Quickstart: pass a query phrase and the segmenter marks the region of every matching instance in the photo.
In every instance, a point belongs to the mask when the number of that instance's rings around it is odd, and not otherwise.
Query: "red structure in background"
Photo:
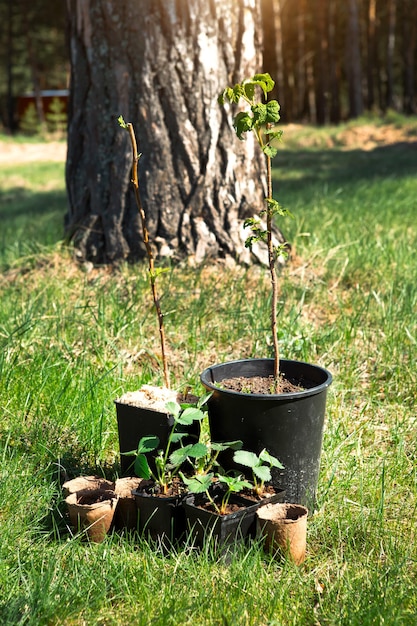
[[[67,114],[67,107],[69,95],[69,89],[61,89],[59,90],[42,90],[40,94],[42,101],[43,109],[45,117],[49,113],[51,113],[51,104],[54,99],[58,99],[62,104],[62,112]],[[16,98],[16,111],[18,124],[23,117],[29,106],[32,104],[36,107],[36,101],[35,94],[33,92],[21,95]]]

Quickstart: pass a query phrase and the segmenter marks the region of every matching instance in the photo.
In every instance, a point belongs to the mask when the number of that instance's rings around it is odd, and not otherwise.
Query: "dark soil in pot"
[[[285,393],[289,393],[303,391],[304,388],[296,381],[289,380],[282,376],[281,376],[276,384],[273,376],[258,376],[248,377],[241,376],[221,380],[221,387],[237,392],[251,394],[263,394],[267,395]]]

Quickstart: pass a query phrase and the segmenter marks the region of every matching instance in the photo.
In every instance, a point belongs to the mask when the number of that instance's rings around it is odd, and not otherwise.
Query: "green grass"
[[[44,246],[49,246],[63,239],[63,218],[66,200],[64,185],[64,164],[51,162],[37,163],[25,163],[1,165],[0,170],[0,213],[2,226],[0,232],[0,270],[8,266],[16,260],[28,255],[39,253]]]
[[[0,385],[0,620],[1,624],[60,625],[293,625],[408,625],[417,623],[417,456],[416,371],[417,349],[417,152],[414,144],[398,144],[364,152],[357,150],[284,147],[276,159],[276,197],[296,215],[282,225],[294,248],[294,258],[282,275],[280,336],[283,356],[308,360],[328,367],[335,377],[329,393],[317,510],[309,521],[307,562],[300,568],[266,557],[257,544],[238,550],[229,564],[208,550],[201,553],[185,550],[165,556],[140,539],[113,534],[101,545],[87,545],[68,532],[59,479],[66,475],[95,472],[111,475],[117,469],[118,453],[114,398],[147,382],[159,384],[157,328],[150,302],[144,266],[82,271],[60,243],[66,206],[62,163],[24,165],[0,167]],[[232,358],[267,355],[269,350],[268,287],[260,268],[226,270],[212,265],[200,268],[176,267],[162,278],[170,356],[172,378],[200,392],[199,373],[206,365]]]

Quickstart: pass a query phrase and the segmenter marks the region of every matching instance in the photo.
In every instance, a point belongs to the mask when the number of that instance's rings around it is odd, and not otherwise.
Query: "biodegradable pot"
[[[135,498],[132,492],[137,489],[138,489],[143,479],[136,477],[124,477],[116,480],[114,490],[116,494],[119,498],[115,513],[114,521],[114,525],[117,530],[124,530],[122,529],[135,530],[138,528],[138,513]]]
[[[99,543],[103,541],[111,526],[118,501],[118,497],[113,490],[93,489],[85,489],[71,494],[65,499],[68,509],[71,522],[76,532],[85,531],[91,542]]]
[[[299,566],[305,560],[307,524],[308,509],[301,505],[289,503],[278,503],[276,504],[269,504],[262,507],[257,511],[257,533],[264,538],[264,547],[266,552],[273,553],[280,552]]]
[[[185,531],[185,521],[184,510],[182,504],[182,496],[164,496],[151,494],[139,489],[133,491],[138,512],[139,524],[139,532],[148,537],[161,543],[167,547],[182,538]]]
[[[331,373],[321,367],[298,361],[280,360],[280,370],[284,376],[303,387],[303,391],[278,394],[250,394],[233,391],[219,387],[224,379],[238,377],[273,376],[273,359],[248,359],[216,365],[203,370],[200,381],[212,395],[208,401],[208,411],[212,441],[220,441],[243,440],[243,448],[259,453],[265,448],[283,464],[284,470],[272,468],[272,485],[285,490],[287,501],[297,502],[313,508],[317,489],[323,433],[327,390],[332,381]],[[232,459],[233,451],[226,451],[218,458],[225,469],[237,468]]]
[[[82,490],[89,489],[114,490],[115,484],[114,482],[97,476],[80,476],[65,482],[62,486],[64,497],[66,497],[72,493],[75,493]]]
[[[284,502],[285,496],[285,490],[276,490],[275,493],[259,498],[250,495],[243,491],[239,493],[239,498],[242,502],[246,502],[247,506],[251,506],[255,505],[257,510],[261,507],[270,504],[276,503],[280,503]],[[255,515],[253,521],[248,531],[248,535],[254,538],[257,532],[257,526],[256,519]]]
[[[216,547],[220,547],[244,540],[251,535],[254,524],[256,525],[256,512],[261,504],[257,503],[249,503],[248,500],[234,496],[230,497],[230,503],[236,504],[241,507],[230,514],[222,515],[199,506],[204,500],[204,495],[190,495],[184,499],[183,505],[187,530],[187,536],[191,544],[201,548],[206,541],[213,542]]]
[[[174,421],[173,416],[169,413],[156,410],[127,404],[116,400],[115,402],[116,408],[120,451],[121,473],[123,475],[131,474],[134,457],[125,455],[125,453],[136,450],[139,442],[142,437],[152,435],[158,437],[160,442],[159,449],[165,449]],[[182,439],[182,445],[198,441],[200,430],[200,423],[194,422],[189,428],[182,426],[181,428],[190,434]],[[147,455],[149,464],[154,471],[155,468],[154,461],[155,455],[155,451]],[[174,450],[176,446],[173,444],[172,449]]]

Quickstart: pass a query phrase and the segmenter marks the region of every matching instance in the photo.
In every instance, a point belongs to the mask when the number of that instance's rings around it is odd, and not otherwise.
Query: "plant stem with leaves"
[[[289,211],[281,207],[277,201],[273,199],[272,188],[271,161],[278,151],[272,143],[281,137],[282,131],[277,129],[276,125],[280,118],[279,112],[280,106],[276,100],[268,100],[268,94],[273,88],[275,84],[269,73],[256,75],[232,87],[226,87],[219,97],[219,103],[224,105],[226,100],[236,105],[242,100],[250,107],[250,111],[241,111],[234,118],[233,123],[237,136],[240,140],[244,139],[244,133],[253,131],[260,147],[266,156],[267,184],[267,195],[265,199],[265,208],[261,210],[259,215],[246,219],[244,225],[250,228],[252,234],[246,239],[245,246],[251,249],[254,243],[263,242],[267,245],[268,255],[268,262],[271,284],[271,328],[274,352],[274,379],[276,392],[279,382],[279,350],[277,324],[278,283],[276,269],[276,261],[279,255],[288,253],[286,244],[275,245],[273,239],[273,218],[277,215],[289,215]],[[260,89],[263,94],[265,102],[260,101],[256,96]],[[266,217],[266,229],[262,224],[261,217]]]

